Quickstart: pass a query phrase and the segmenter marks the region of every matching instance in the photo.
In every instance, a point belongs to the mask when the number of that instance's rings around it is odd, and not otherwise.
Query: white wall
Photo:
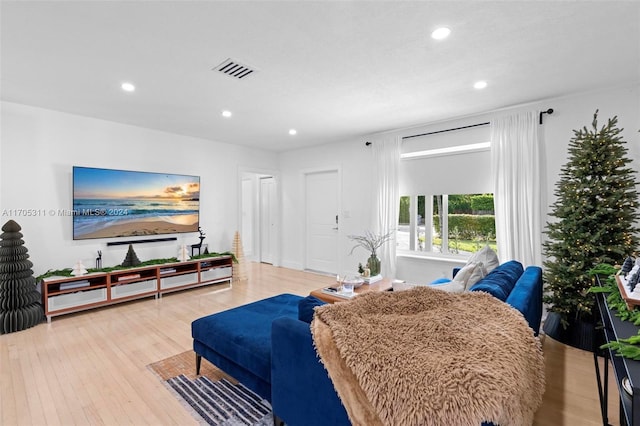
[[[568,144],[575,131],[585,126],[590,129],[594,113],[598,108],[598,128],[604,126],[609,118],[618,116],[618,127],[623,128],[622,137],[627,143],[628,155],[633,161],[629,166],[640,172],[640,85],[628,86],[554,99],[544,103],[540,107],[554,107],[554,113],[550,116],[545,116],[543,126],[545,142],[547,205],[551,205],[555,200],[554,192],[561,168],[567,162],[568,154]]]
[[[338,255],[338,271],[357,270],[358,263],[366,263],[368,254],[357,248],[351,256],[349,253],[354,244],[346,237],[353,234],[361,234],[366,230],[370,230],[372,221],[371,207],[373,202],[371,185],[373,154],[372,148],[365,145],[366,138],[317,147],[286,152],[280,155],[280,168],[282,180],[282,251],[282,266],[298,269],[304,268],[305,227],[304,206],[304,173],[315,171],[340,169],[341,187],[339,222],[339,237],[340,251]]]
[[[602,127],[610,117],[618,116],[618,127],[623,128],[622,136],[627,143],[630,158],[634,159],[631,165],[636,171],[640,170],[640,94],[640,86],[635,85],[614,88],[544,100],[525,105],[465,118],[396,132],[401,135],[415,134],[489,121],[494,117],[519,111],[555,109],[553,115],[543,115],[543,123],[540,127],[544,150],[544,187],[542,203],[546,208],[545,222],[552,219],[548,214],[551,210],[550,206],[555,200],[554,192],[561,168],[567,162],[568,144],[573,135],[573,130],[591,126],[594,113],[598,109],[598,127]],[[450,275],[453,263],[441,260],[406,258],[399,258],[396,277],[412,282],[425,282],[441,276],[444,269]],[[479,173],[488,172],[488,168],[479,170]]]
[[[636,85],[627,86],[538,101],[534,103],[442,122],[389,132],[386,135],[405,136],[490,121],[492,117],[524,110],[544,110],[554,108],[554,114],[544,116],[544,124],[540,127],[544,147],[545,181],[542,186],[546,189],[542,203],[550,207],[561,167],[566,162],[568,144],[574,130],[591,124],[595,110],[599,108],[599,121],[601,126],[607,119],[617,114],[620,128],[624,128],[623,137],[628,142],[629,156],[635,160],[631,167],[640,168],[640,87]],[[299,215],[304,198],[301,176],[302,170],[340,165],[343,171],[342,211],[350,213],[351,218],[342,220],[340,245],[341,270],[358,260],[348,254],[352,246],[346,235],[360,232],[370,226],[370,206],[372,202],[371,168],[372,152],[363,145],[369,136],[359,140],[288,152],[280,155],[280,168],[283,174],[283,223],[287,224],[282,232],[283,254],[283,266],[303,268],[303,255],[304,218]],[[411,257],[399,257],[396,277],[412,282],[426,282],[444,275],[450,276],[452,267],[461,263],[449,260],[419,259]],[[489,173],[489,165],[477,165],[478,173]],[[458,175],[452,172],[445,177],[454,183]]]
[[[71,205],[71,166],[78,165],[201,175],[202,181],[201,224],[207,235],[206,242],[212,251],[230,250],[234,232],[239,226],[240,170],[280,170],[281,211],[280,262],[282,266],[300,269],[304,266],[304,205],[303,172],[340,168],[341,172],[340,229],[340,270],[350,269],[366,259],[366,254],[358,249],[350,256],[352,244],[346,236],[370,229],[372,221],[372,150],[363,144],[369,137],[277,154],[62,113],[5,102],[1,104],[0,175],[0,211],[19,208],[50,209],[68,209]],[[595,110],[600,109],[600,123],[616,114],[634,162],[632,166],[638,170],[640,158],[640,86],[633,85],[545,100],[526,105],[388,133],[403,136],[482,122],[494,116],[518,110],[555,108],[554,114],[545,116],[541,129],[544,140],[546,176],[544,205],[550,206],[560,168],[566,161],[568,143],[575,129],[590,125]],[[51,268],[70,267],[78,258],[92,267],[96,250],[103,250],[105,266],[121,263],[127,247],[106,247],[105,241],[72,241],[70,217],[42,217],[13,217],[23,228],[24,238],[37,275]],[[422,282],[449,272],[453,264],[449,262],[411,259],[399,259],[397,278]],[[197,242],[196,234],[185,234],[178,242],[136,245],[140,259],[173,256],[178,244]],[[479,174],[488,170],[479,166]],[[2,224],[11,217],[2,217]]]
[[[200,224],[206,234],[209,251],[231,251],[234,233],[239,227],[240,169],[261,167],[275,168],[277,161],[274,153],[142,128],[11,103],[3,102],[1,106],[0,161],[0,208],[2,225],[11,218],[20,224],[36,276],[50,269],[70,267],[79,259],[88,267],[93,267],[97,250],[102,250],[104,267],[122,263],[128,246],[106,246],[107,240],[72,241],[72,218],[47,212],[72,208],[72,165],[197,175],[201,176],[201,201]],[[179,244],[190,244],[198,242],[197,233],[178,234],[178,241],[134,245],[136,252],[141,260],[176,256]],[[38,217],[8,216],[14,209],[36,209],[46,213]]]

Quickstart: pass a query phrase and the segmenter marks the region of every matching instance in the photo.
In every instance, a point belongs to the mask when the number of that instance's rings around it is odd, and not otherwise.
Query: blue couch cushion
[[[514,289],[511,292],[506,302],[521,312],[537,336],[539,330],[541,321],[543,304],[542,300],[543,292],[542,269],[537,266],[529,266],[523,273]]]
[[[305,322],[310,324],[313,319],[314,312],[314,308],[325,304],[327,303],[313,296],[309,295],[299,301],[298,306],[298,319]]]
[[[290,294],[283,294],[197,319],[192,322],[192,337],[223,356],[242,366],[270,384],[271,362],[271,325],[274,318],[284,317],[298,318],[298,304],[302,297]]]
[[[492,295],[502,301],[506,301],[509,295],[513,289],[517,281],[524,271],[522,264],[517,261],[513,260],[508,262],[504,263],[493,270],[485,277],[479,281],[470,288],[470,291],[484,291]]]
[[[339,398],[331,380],[316,352],[309,325],[305,322],[289,318],[277,318],[272,325],[273,360],[272,365],[272,404],[274,414],[281,418],[289,426],[351,426],[346,411]]]

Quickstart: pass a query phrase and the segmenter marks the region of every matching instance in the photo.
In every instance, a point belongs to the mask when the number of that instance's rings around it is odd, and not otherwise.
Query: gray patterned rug
[[[199,417],[200,423],[216,426],[266,426],[273,425],[273,419],[270,404],[240,383],[234,384],[225,379],[214,381],[203,375],[192,380],[183,375],[169,379],[165,382],[191,410],[195,417]]]
[[[271,406],[268,402],[207,361],[202,362],[200,376],[195,376],[195,353],[191,349],[170,357],[153,363],[147,366],[201,425],[232,426],[272,426],[273,422]]]

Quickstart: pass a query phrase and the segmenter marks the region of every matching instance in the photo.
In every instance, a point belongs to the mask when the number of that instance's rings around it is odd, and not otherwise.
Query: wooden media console
[[[55,316],[151,296],[158,298],[164,293],[217,283],[227,282],[231,285],[233,270],[232,256],[219,256],[181,262],[167,263],[113,271],[92,273],[71,277],[53,276],[42,279],[42,289],[43,303],[48,322]]]

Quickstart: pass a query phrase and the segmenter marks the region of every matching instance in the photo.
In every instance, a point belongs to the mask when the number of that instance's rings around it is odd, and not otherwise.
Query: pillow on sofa
[[[468,262],[464,267],[459,270],[452,281],[457,282],[461,284],[464,290],[468,290],[471,286],[484,277],[486,274],[484,266],[481,262]]]
[[[494,269],[499,266],[499,261],[498,257],[496,253],[489,245],[485,245],[483,248],[475,253],[469,258],[468,263],[474,263],[481,262],[484,266],[486,273],[490,272]]]
[[[298,302],[298,319],[305,322],[310,323],[313,319],[314,311],[314,307],[323,305],[327,303],[313,296],[309,295]]]
[[[468,291],[470,288],[487,275],[487,271],[482,262],[478,262],[476,267],[469,276],[465,284],[465,291]]]
[[[501,265],[493,270],[484,278],[471,287],[469,291],[484,291],[492,295],[500,300],[505,301],[509,295],[524,270],[520,262],[513,260]]]

